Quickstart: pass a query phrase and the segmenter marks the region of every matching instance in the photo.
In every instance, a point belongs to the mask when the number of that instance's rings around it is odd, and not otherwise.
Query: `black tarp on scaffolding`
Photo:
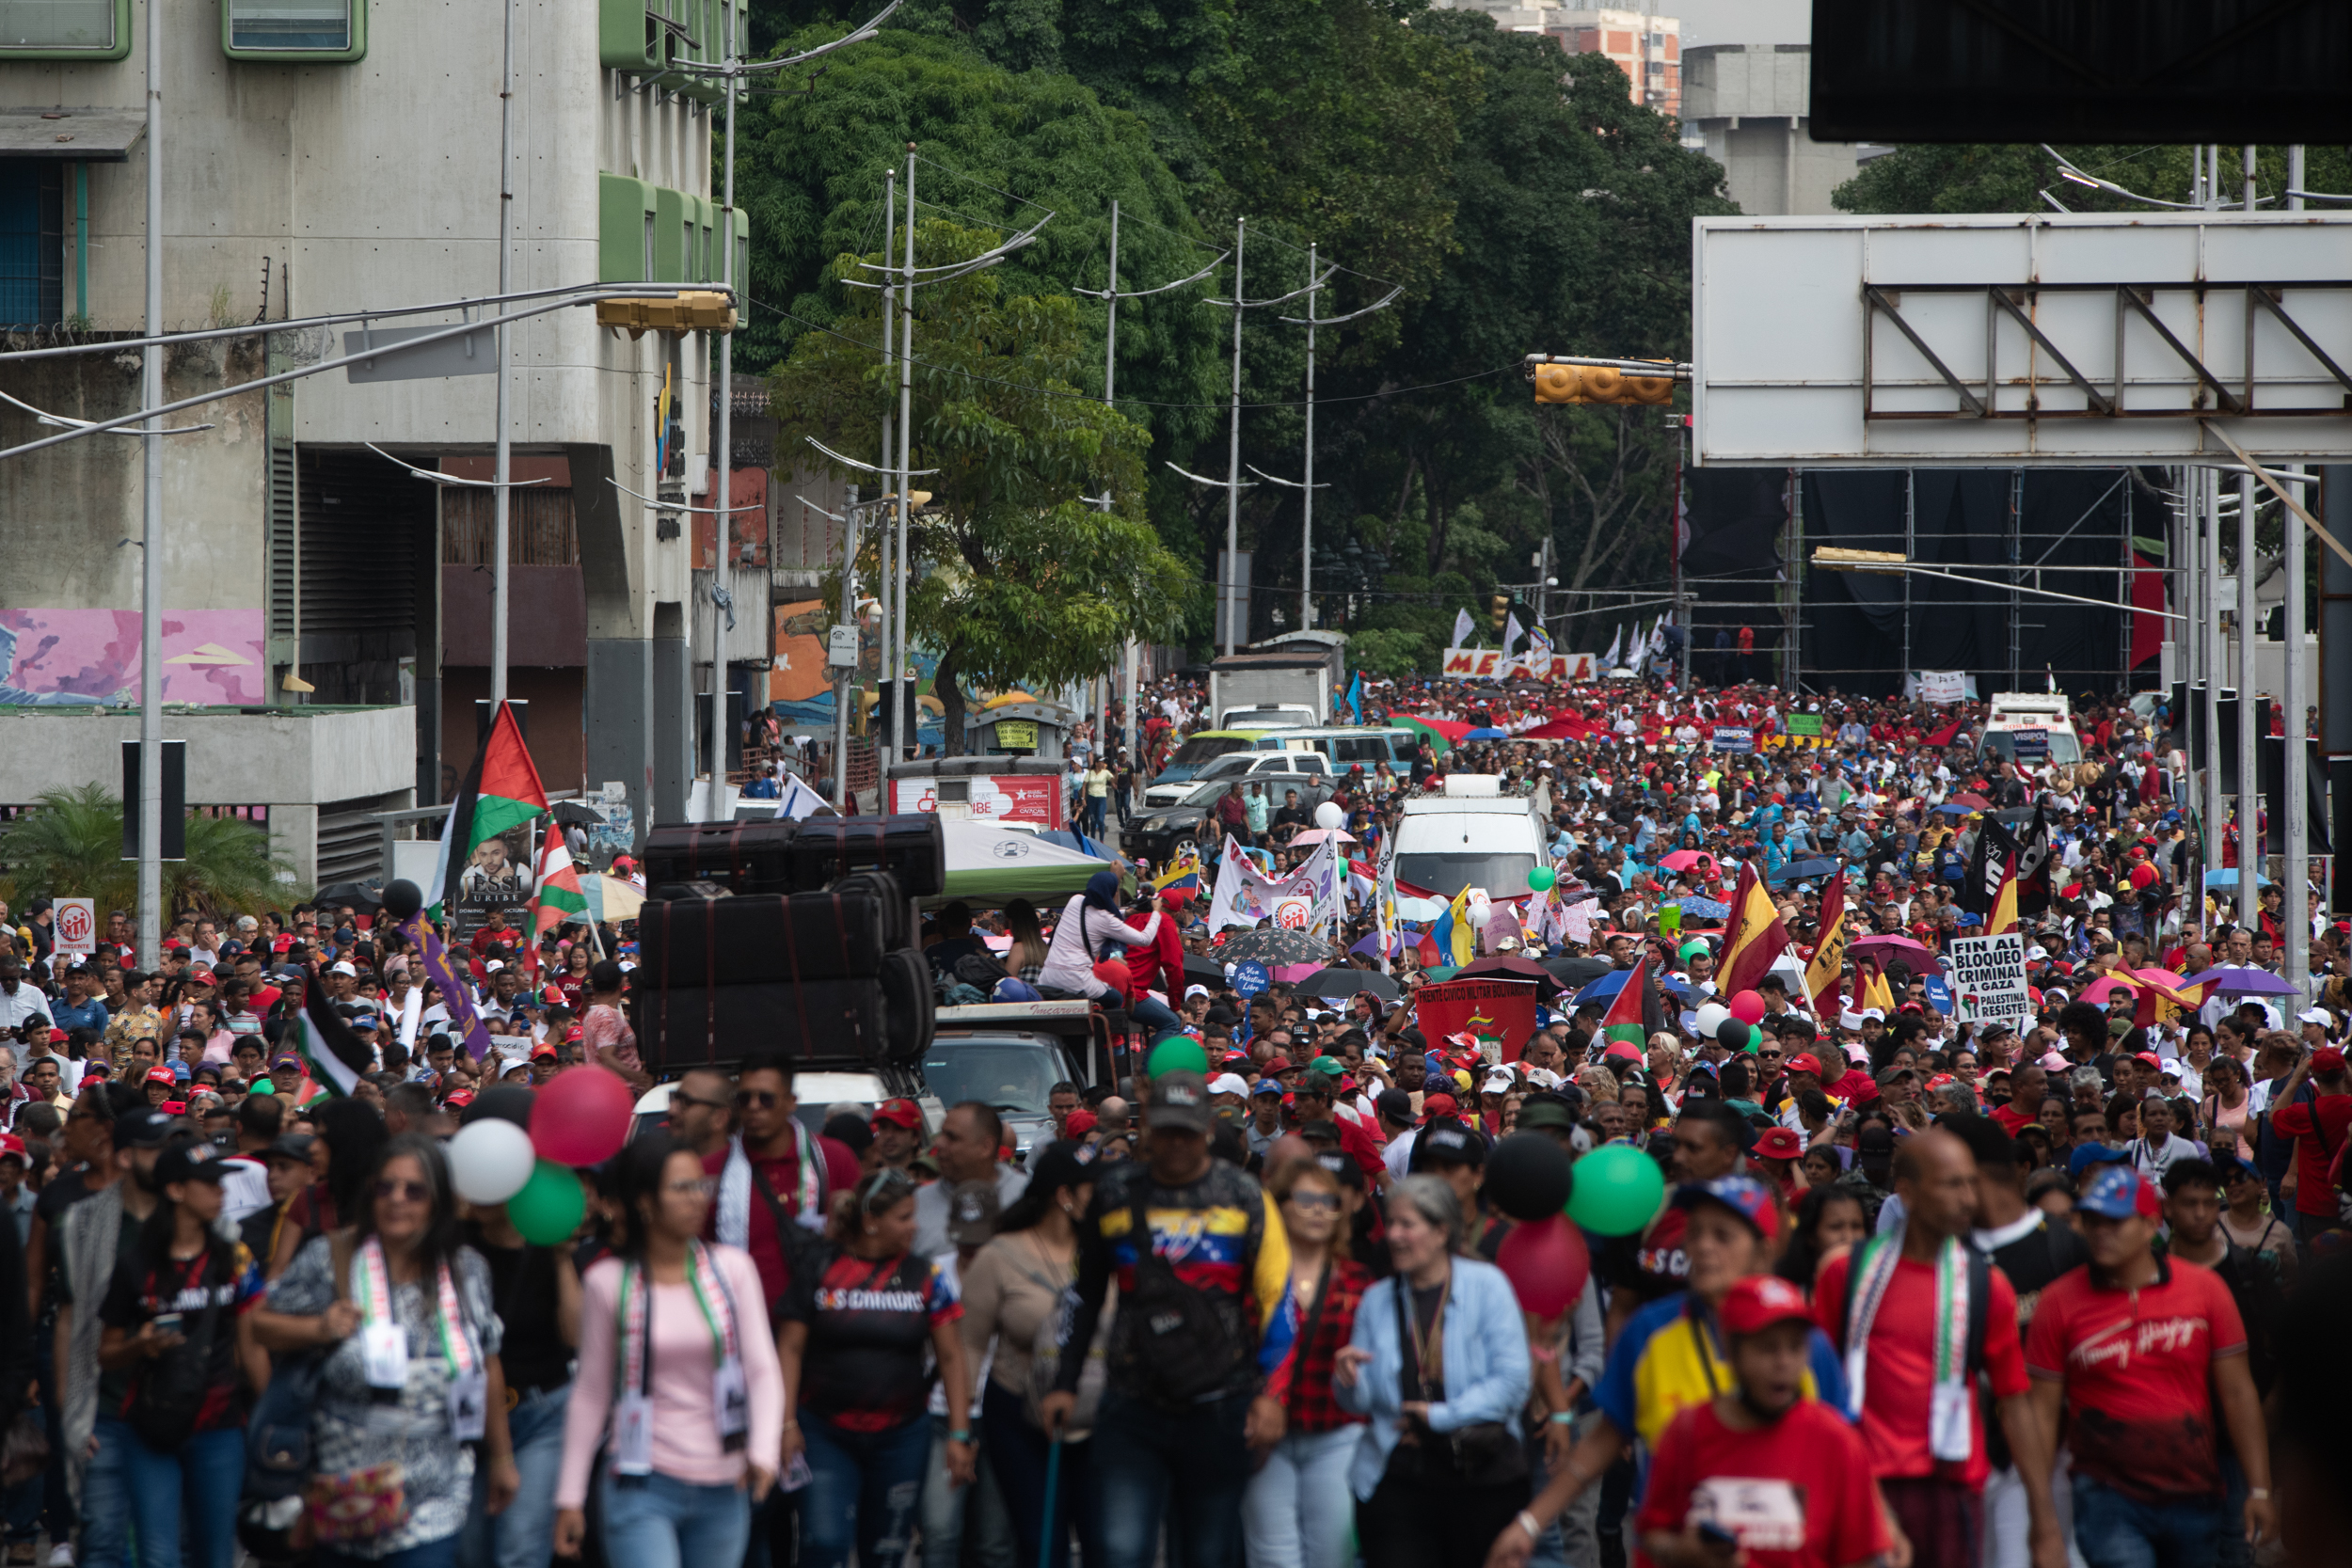
[[[2011,556],[2021,564],[2094,569],[2044,572],[2038,586],[2109,602],[2122,597],[2136,508],[2149,535],[2165,534],[2162,503],[2137,488],[2128,468],[1809,470],[1799,476],[1805,545],[1905,553],[1907,500],[1909,559],[1915,563],[2004,583]],[[1806,566],[1800,647],[1805,682],[1812,688],[1885,696],[1899,691],[1904,671],[1960,670],[1975,676],[1979,691],[2043,689],[2046,673],[2066,692],[2111,694],[2126,683],[2123,610],[2020,594],[2013,618],[2007,588],[1966,584],[1921,575],[1861,575]]]
[[[1719,630],[1736,648],[1738,629],[1751,626],[1757,656],[1749,673],[1760,675],[1775,666],[1762,657],[1779,647],[1784,623],[1774,602],[1782,590],[1782,554],[1789,510],[1791,471],[1786,468],[1690,467],[1683,474],[1681,566],[1692,636],[1692,673],[1701,684],[1728,684],[1741,673],[1715,652]]]

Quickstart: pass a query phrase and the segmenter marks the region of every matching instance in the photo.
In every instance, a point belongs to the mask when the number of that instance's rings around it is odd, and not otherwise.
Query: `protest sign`
[[[1480,1040],[1482,1052],[1488,1061],[1518,1061],[1536,1026],[1535,981],[1478,978],[1423,985],[1415,992],[1415,1017],[1424,1037],[1435,1049],[1445,1037],[1467,1031]]]
[[[1947,945],[1951,963],[1950,982],[1955,1018],[1963,1022],[2001,1022],[2020,1031],[2031,1023],[2033,1009],[2027,990],[2024,940],[2019,932],[1954,939]]]

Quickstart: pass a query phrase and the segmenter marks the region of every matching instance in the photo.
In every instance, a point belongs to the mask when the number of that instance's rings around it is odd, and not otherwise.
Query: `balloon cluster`
[[[1651,1156],[1630,1145],[1609,1145],[1572,1164],[1568,1152],[1546,1132],[1523,1132],[1501,1140],[1489,1155],[1485,1177],[1485,1193],[1497,1210],[1519,1222],[1502,1241],[1495,1260],[1513,1286],[1523,1309],[1540,1318],[1557,1317],[1579,1298],[1590,1275],[1590,1258],[1583,1233],[1614,1237],[1638,1232],[1655,1216],[1664,1196],[1664,1176]]]
[[[635,1101],[625,1080],[599,1067],[580,1066],[562,1071],[536,1092],[509,1084],[492,1087],[469,1108],[472,1115],[448,1145],[453,1183],[459,1195],[476,1205],[505,1204],[510,1221],[528,1243],[556,1246],[573,1236],[585,1213],[585,1193],[574,1168],[596,1164],[617,1154],[628,1139]]]

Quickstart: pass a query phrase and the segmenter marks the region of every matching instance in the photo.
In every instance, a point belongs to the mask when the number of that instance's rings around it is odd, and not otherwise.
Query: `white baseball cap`
[[[1229,1094],[1248,1098],[1249,1094],[1249,1085],[1240,1076],[1231,1072],[1218,1075],[1207,1084],[1208,1092],[1213,1095]]]
[[[1506,1093],[1517,1086],[1517,1079],[1509,1069],[1498,1067],[1489,1071],[1481,1086],[1481,1093]]]
[[[351,962],[343,960],[339,960],[331,966],[330,973],[357,978],[357,970]]]
[[[1207,996],[1211,994],[1208,988],[1204,985],[1196,983],[1187,987],[1184,993],[1184,997],[1186,1001],[1195,996]]]

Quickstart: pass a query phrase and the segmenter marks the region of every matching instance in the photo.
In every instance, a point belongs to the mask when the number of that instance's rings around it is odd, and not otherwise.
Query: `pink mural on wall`
[[[137,702],[140,695],[140,612],[135,610],[0,609],[0,705],[62,705]],[[162,618],[165,701],[216,705],[253,705],[265,703],[268,686],[262,610],[166,610]]]

